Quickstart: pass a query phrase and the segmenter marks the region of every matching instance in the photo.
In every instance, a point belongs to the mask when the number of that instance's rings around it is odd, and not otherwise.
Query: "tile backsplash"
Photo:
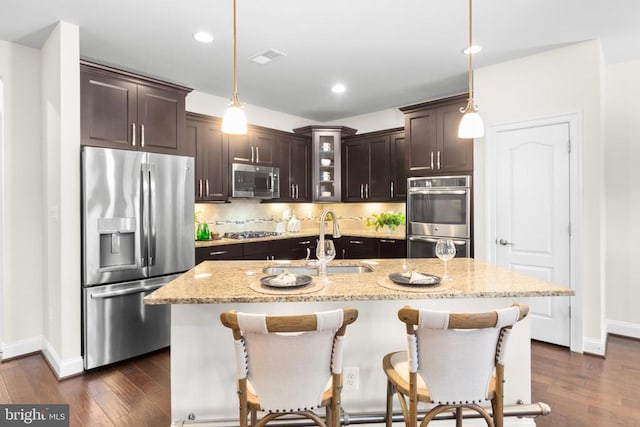
[[[373,227],[366,227],[366,219],[375,213],[390,212],[405,212],[405,203],[347,203],[323,204],[301,203],[262,203],[258,200],[252,199],[233,199],[231,203],[217,204],[196,204],[195,208],[197,216],[200,222],[207,222],[211,231],[222,234],[226,232],[249,231],[276,231],[277,222],[284,221],[284,229],[286,230],[287,221],[293,213],[300,221],[301,231],[317,231],[319,218],[324,209],[331,209],[337,215],[342,233],[366,229],[373,231]],[[404,233],[404,226],[397,228],[396,232]]]

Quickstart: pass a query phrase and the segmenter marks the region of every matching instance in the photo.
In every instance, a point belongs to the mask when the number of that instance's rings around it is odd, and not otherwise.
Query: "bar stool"
[[[392,426],[393,393],[398,395],[406,427],[417,427],[417,407],[419,402],[435,404],[426,414],[419,426],[424,427],[438,414],[445,411],[455,411],[457,427],[462,427],[462,409],[466,408],[478,412],[490,427],[503,427],[503,397],[504,365],[507,340],[513,325],[528,314],[528,306],[515,304],[511,307],[483,313],[457,313],[404,307],[398,311],[398,318],[406,324],[408,350],[387,354],[383,359],[383,368],[387,378],[386,427]],[[491,400],[493,418],[479,403]]]
[[[274,419],[294,414],[313,420],[318,425],[324,427],[340,426],[340,398],[342,386],[342,356],[346,327],[357,319],[358,310],[347,307],[342,309],[297,315],[275,316],[260,314],[239,313],[233,310],[221,313],[221,321],[223,325],[232,329],[236,353],[240,422],[240,427],[246,427],[248,414],[252,415],[249,426],[262,427]],[[313,410],[324,406],[326,412],[324,422]],[[259,421],[257,417],[258,411],[267,412]]]

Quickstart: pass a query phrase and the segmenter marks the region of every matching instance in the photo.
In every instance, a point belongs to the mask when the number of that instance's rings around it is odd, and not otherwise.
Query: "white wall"
[[[2,161],[4,208],[4,233],[2,241],[3,288],[2,307],[3,324],[2,339],[3,358],[38,350],[41,342],[43,322],[42,310],[43,302],[43,251],[41,238],[44,230],[41,222],[42,202],[42,172],[40,107],[41,103],[40,64],[40,51],[3,41],[0,41],[0,76],[4,85],[4,151]]]
[[[583,159],[583,203],[581,208],[583,231],[580,258],[583,322],[582,336],[589,342],[603,343],[605,330],[603,305],[604,297],[604,276],[605,266],[604,251],[606,226],[604,207],[604,149],[601,89],[602,73],[602,55],[599,41],[591,41],[475,70],[476,100],[487,127],[496,124],[575,112],[582,114]],[[474,146],[475,220],[476,256],[481,259],[488,259],[485,249],[487,238],[485,224],[486,201],[485,139],[477,139]]]
[[[43,348],[45,355],[59,376],[65,376],[82,371],[81,347],[80,292],[80,267],[81,263],[80,240],[80,92],[79,59],[79,27],[60,21],[42,48],[42,107],[43,137],[42,148],[44,173],[42,187],[44,187],[42,221],[45,226],[42,243],[46,251],[43,257],[45,270],[43,307],[45,315]]]
[[[607,319],[616,326],[613,332],[640,337],[640,311],[637,307],[637,303],[640,299],[640,271],[635,263],[640,255],[640,222],[640,185],[640,122],[637,118],[638,104],[640,97],[640,61],[635,61],[607,66],[605,70],[605,138],[606,142],[605,163],[605,200],[607,208],[607,236],[606,240],[607,256]]]
[[[310,125],[315,123],[308,119],[250,105],[245,105],[244,108],[249,123],[252,124],[290,132],[296,128]],[[186,102],[186,111],[203,114],[216,117],[222,117],[230,102],[228,99],[208,94],[203,92],[193,91],[187,95]]]

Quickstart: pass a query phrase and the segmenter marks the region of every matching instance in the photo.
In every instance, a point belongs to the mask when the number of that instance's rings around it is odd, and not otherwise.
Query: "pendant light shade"
[[[481,117],[477,111],[467,111],[463,116],[460,123],[458,131],[458,137],[466,139],[475,138],[484,136],[484,125],[483,121]]]
[[[478,112],[478,108],[475,104],[474,97],[473,83],[472,48],[473,44],[472,39],[472,0],[469,0],[469,42],[468,47],[469,51],[468,56],[468,76],[469,94],[467,106],[459,111],[464,114],[459,124],[458,135],[459,138],[475,138],[484,136],[484,123]]]
[[[242,106],[238,99],[237,88],[237,38],[236,9],[236,0],[233,0],[233,94],[228,109],[225,111],[222,122],[222,132],[229,134],[247,134],[247,120]]]
[[[228,134],[233,134],[238,135],[243,134],[247,134],[247,119],[242,107],[238,102],[237,104],[232,102],[225,112],[222,121],[222,132]]]

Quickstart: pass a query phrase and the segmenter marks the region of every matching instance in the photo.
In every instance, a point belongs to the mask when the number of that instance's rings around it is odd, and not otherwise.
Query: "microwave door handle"
[[[268,174],[267,185],[267,190],[271,192],[273,191],[273,174],[271,173]]]

